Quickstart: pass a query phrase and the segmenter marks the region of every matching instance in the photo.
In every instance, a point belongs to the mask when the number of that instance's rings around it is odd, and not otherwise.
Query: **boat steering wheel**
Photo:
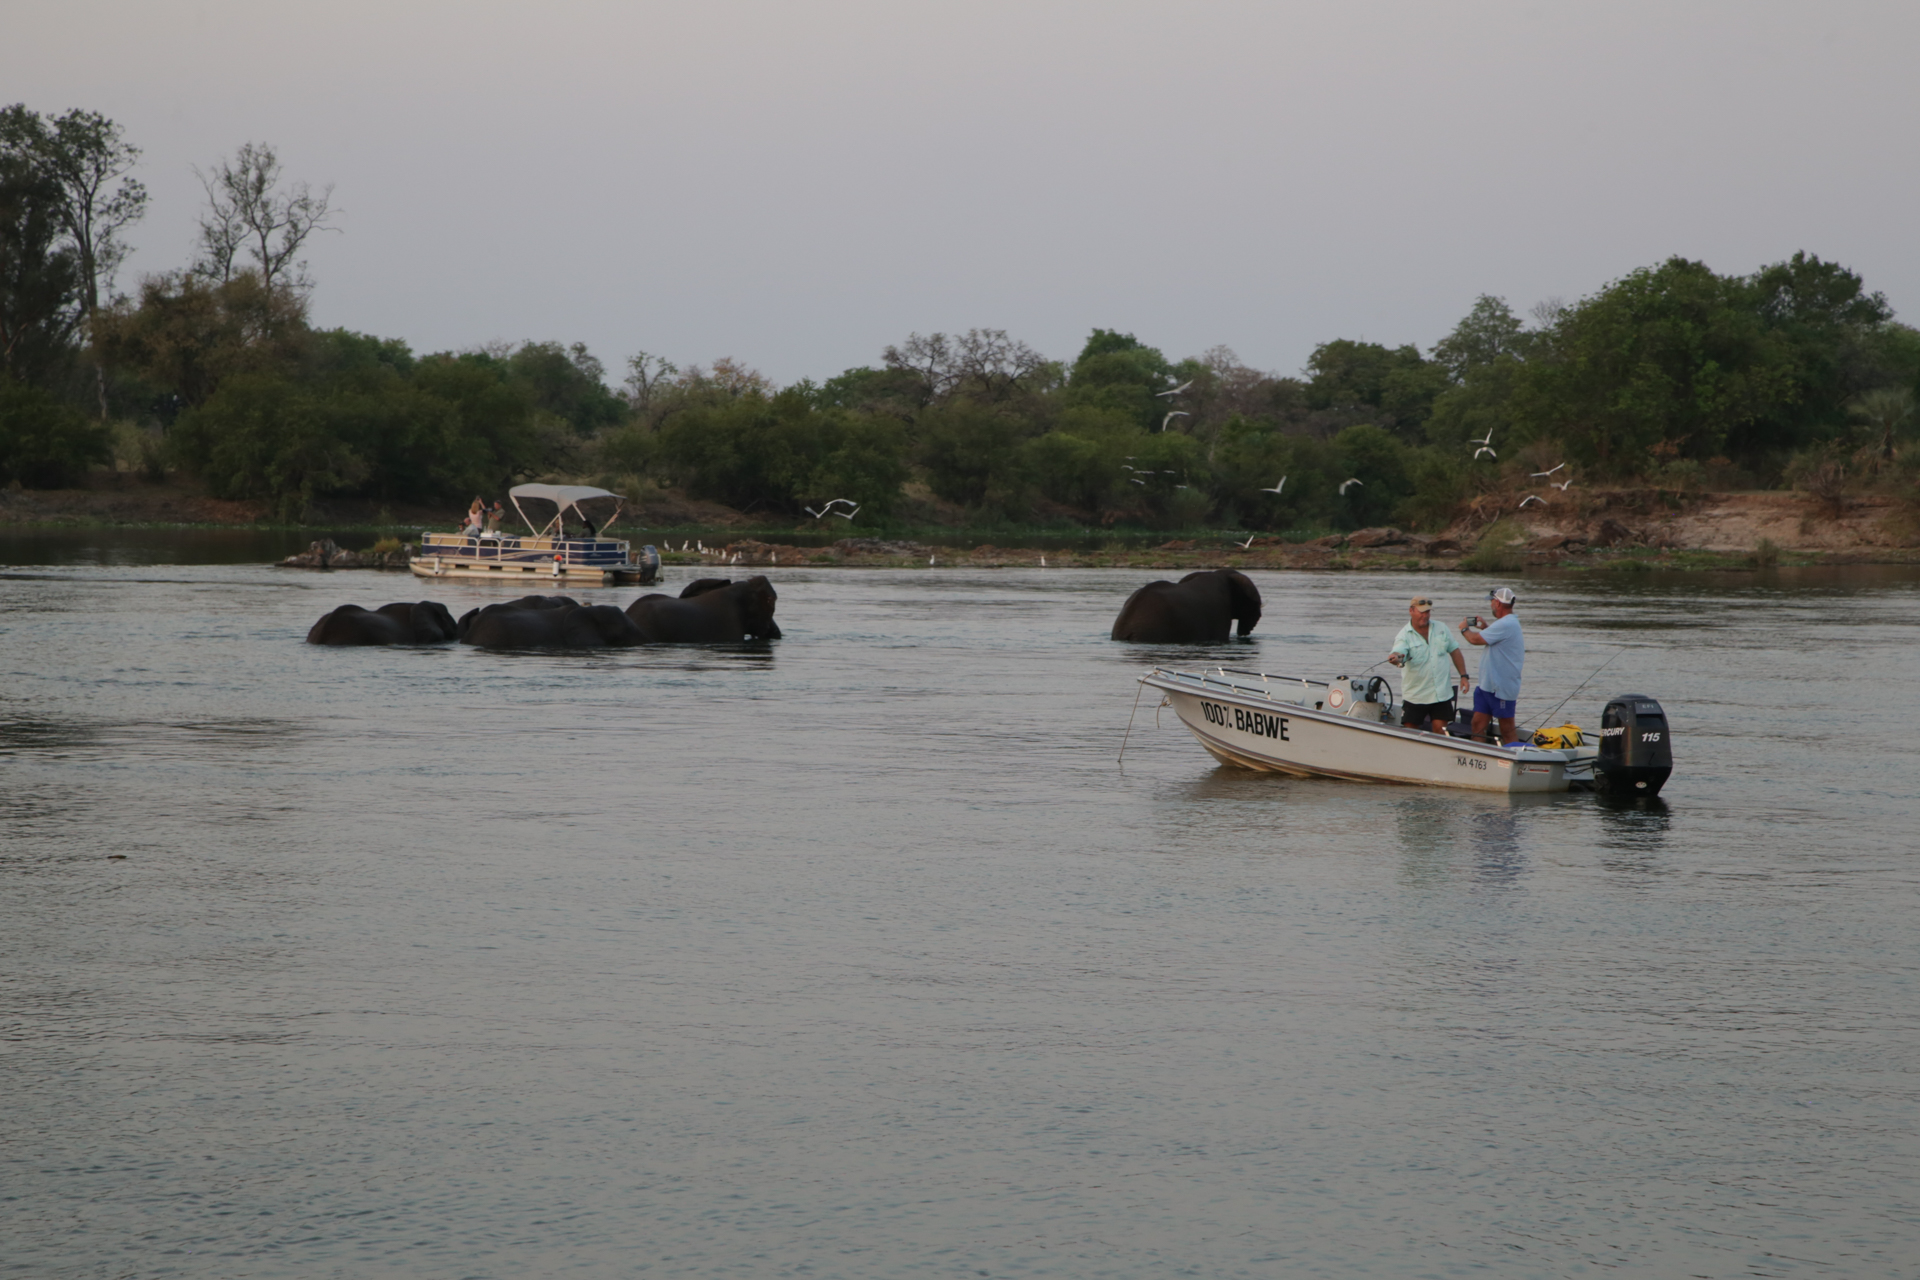
[[[1372,701],[1384,701],[1386,705],[1386,717],[1390,719],[1394,708],[1394,696],[1390,685],[1385,677],[1376,675],[1368,680],[1366,698]]]

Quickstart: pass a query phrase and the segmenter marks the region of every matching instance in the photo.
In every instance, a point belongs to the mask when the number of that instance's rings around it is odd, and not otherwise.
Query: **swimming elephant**
[[[689,584],[678,598],[656,593],[643,596],[628,606],[626,614],[651,643],[737,642],[743,639],[779,639],[782,634],[773,617],[778,594],[764,575],[757,575],[742,582],[720,579],[700,579]]]
[[[630,647],[647,643],[644,636],[618,607],[610,605],[582,605],[562,597],[531,597],[524,600],[490,605],[461,619],[461,643],[492,649],[527,648],[587,648]]]
[[[510,601],[505,601],[470,610],[459,619],[456,631],[457,637],[463,641],[475,620],[484,612],[495,609],[531,610],[579,607],[579,602],[570,597],[563,596],[529,595]]]
[[[436,601],[421,601],[416,603],[396,602],[371,611],[352,604],[340,606],[317,621],[306,636],[307,642],[318,645],[403,645],[443,643],[457,638],[457,627],[448,609]]]
[[[1248,636],[1262,614],[1261,596],[1253,582],[1238,570],[1222,569],[1192,572],[1176,583],[1163,580],[1147,584],[1129,596],[1110,633],[1113,640],[1149,643],[1215,643],[1229,640],[1231,623],[1238,621],[1238,635]]]

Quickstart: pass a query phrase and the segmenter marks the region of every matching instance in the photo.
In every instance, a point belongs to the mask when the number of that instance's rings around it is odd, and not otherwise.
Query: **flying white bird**
[[[1193,380],[1189,381],[1171,389],[1156,394],[1156,398],[1172,397],[1181,393],[1193,385]]]
[[[1566,481],[1553,483],[1550,486],[1558,489],[1564,492],[1570,487],[1571,481],[1571,476]]]
[[[1554,474],[1567,465],[1563,462],[1548,470],[1538,473],[1531,473],[1530,478],[1547,478]]]
[[[1249,549],[1252,542],[1258,536],[1257,533],[1249,536],[1247,540],[1241,543],[1235,544],[1243,549]]]
[[[857,510],[859,504],[847,499],[833,499],[823,504],[822,508],[816,512],[812,507],[806,507],[802,509],[817,520],[830,513],[835,513],[833,509],[840,505],[845,505]]]
[[[835,516],[849,521],[850,522],[860,509],[858,505],[853,505],[850,511],[844,512],[834,511],[830,513]]]
[[[1161,430],[1164,432],[1167,428],[1172,418],[1178,416],[1191,416],[1191,414],[1181,411],[1170,411],[1163,419]]]
[[[1344,496],[1352,485],[1364,485],[1363,481],[1356,477],[1343,481],[1339,486],[1339,493]]]
[[[1476,461],[1483,453],[1497,459],[1497,452],[1489,446],[1483,446],[1475,451],[1473,457]]]
[[[1141,479],[1130,477],[1129,476],[1130,482],[1144,486],[1146,482]]]
[[[1518,505],[1522,508],[1531,503],[1540,503],[1544,505],[1543,500],[1536,495],[1529,495]]]
[[[1469,443],[1474,443],[1480,445],[1486,446],[1490,445],[1492,432],[1490,428],[1486,436],[1480,438],[1470,439]]]
[[[1274,493],[1279,496],[1283,491],[1287,478],[1283,476],[1276,486],[1269,488],[1263,488],[1258,491]]]

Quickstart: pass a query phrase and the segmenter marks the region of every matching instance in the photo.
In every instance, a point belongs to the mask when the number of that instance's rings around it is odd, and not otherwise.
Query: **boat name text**
[[[1236,730],[1290,742],[1288,718],[1258,711],[1253,711],[1238,707],[1228,707],[1202,700],[1200,704],[1205,720],[1225,728],[1230,722]]]

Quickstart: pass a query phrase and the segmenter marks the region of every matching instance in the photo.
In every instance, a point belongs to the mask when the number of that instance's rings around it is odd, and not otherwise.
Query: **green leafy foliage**
[[[882,518],[894,504],[907,474],[905,433],[901,423],[886,416],[816,408],[805,391],[790,389],[770,397],[753,392],[726,403],[699,406],[671,417],[659,433],[657,466],[695,495],[724,502],[747,512],[764,511],[797,516],[808,503],[846,497]]]
[[[72,362],[76,348],[75,337],[82,311],[81,273],[76,253],[63,242],[56,183],[22,157],[0,151],[0,375],[43,386],[56,380]]]
[[[17,483],[30,488],[56,488],[77,484],[91,466],[107,462],[112,457],[109,429],[44,390],[0,375],[0,483]]]

